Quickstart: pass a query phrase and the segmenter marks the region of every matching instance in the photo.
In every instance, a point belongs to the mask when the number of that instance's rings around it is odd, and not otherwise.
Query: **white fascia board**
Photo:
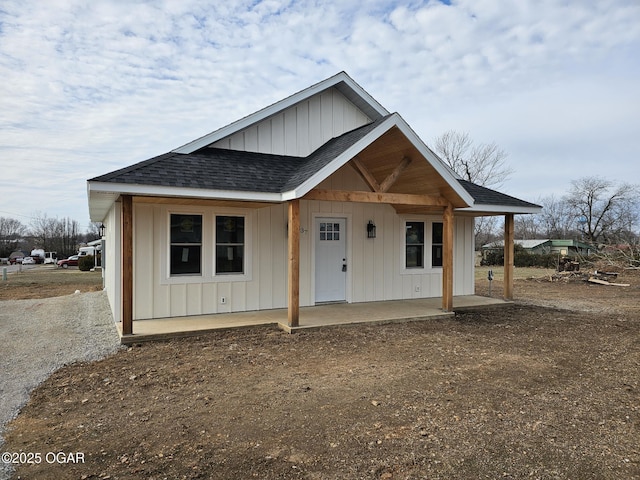
[[[273,193],[242,191],[219,190],[192,188],[179,188],[167,186],[139,185],[104,182],[89,182],[89,192],[115,193],[129,195],[172,197],[208,199],[217,199],[247,201],[281,202],[283,196],[279,193]]]
[[[459,178],[452,169],[445,164],[420,138],[399,114],[395,113],[393,114],[398,117],[397,126],[402,132],[430,163],[438,173],[465,202],[468,205],[474,205],[474,199],[457,180]]]
[[[390,113],[345,73],[345,72],[341,72],[336,75],[318,83],[245,117],[200,138],[186,144],[173,150],[174,153],[188,154],[228,136],[233,134],[282,111],[314,95],[337,85],[342,82],[348,86],[356,95],[364,101],[382,116],[388,115]]]
[[[487,205],[477,204],[472,207],[460,208],[455,209],[456,212],[469,213],[477,213],[481,215],[482,213],[493,214],[505,214],[509,213],[518,214],[537,214],[542,211],[542,207],[522,207],[502,205]]]
[[[286,201],[302,197],[312,189],[331,175],[380,137],[396,124],[395,117],[395,113],[357,142],[295,189],[282,194],[282,199]]]

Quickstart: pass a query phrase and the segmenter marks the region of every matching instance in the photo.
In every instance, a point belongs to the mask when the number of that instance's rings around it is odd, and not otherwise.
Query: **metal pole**
[[[7,281],[7,267],[3,267],[2,271],[2,275],[3,281]]]
[[[489,297],[491,297],[492,291],[492,283],[494,276],[492,269],[491,268],[488,272],[489,290]]]

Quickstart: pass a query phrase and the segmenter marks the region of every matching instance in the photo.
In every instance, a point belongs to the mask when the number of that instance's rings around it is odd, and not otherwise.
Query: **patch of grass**
[[[78,290],[82,292],[102,290],[102,280],[101,271],[83,272],[76,269],[62,269],[49,265],[43,265],[27,270],[8,274],[7,282],[0,280],[0,300],[44,298],[71,294]]]
[[[514,279],[518,279],[539,278],[552,275],[555,273],[555,269],[551,269],[535,267],[514,267]],[[491,267],[487,266],[480,266],[475,268],[475,281],[487,280],[487,276],[489,269],[493,270],[494,280],[499,281],[504,281],[504,266],[495,266]]]

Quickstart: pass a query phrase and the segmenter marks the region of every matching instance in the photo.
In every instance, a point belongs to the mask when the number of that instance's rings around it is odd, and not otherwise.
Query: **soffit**
[[[402,172],[388,190],[389,193],[396,193],[434,195],[444,197],[456,207],[467,207],[466,203],[434,167],[397,127],[392,127],[375,141],[358,154],[357,158],[373,176],[380,185],[407,156],[412,161]]]

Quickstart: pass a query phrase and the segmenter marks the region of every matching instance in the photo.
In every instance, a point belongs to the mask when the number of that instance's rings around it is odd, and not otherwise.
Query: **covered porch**
[[[295,331],[358,324],[373,324],[428,320],[453,316],[455,311],[506,305],[512,303],[501,299],[473,295],[453,296],[453,311],[446,312],[441,309],[441,298],[433,298],[352,303],[340,303],[320,305],[299,308],[299,326],[291,327],[288,323],[288,309],[280,309],[222,314],[204,315],[135,321],[135,334],[123,334],[122,323],[116,323],[122,344],[127,344],[200,335],[218,330],[265,325],[272,325],[290,333]]]

